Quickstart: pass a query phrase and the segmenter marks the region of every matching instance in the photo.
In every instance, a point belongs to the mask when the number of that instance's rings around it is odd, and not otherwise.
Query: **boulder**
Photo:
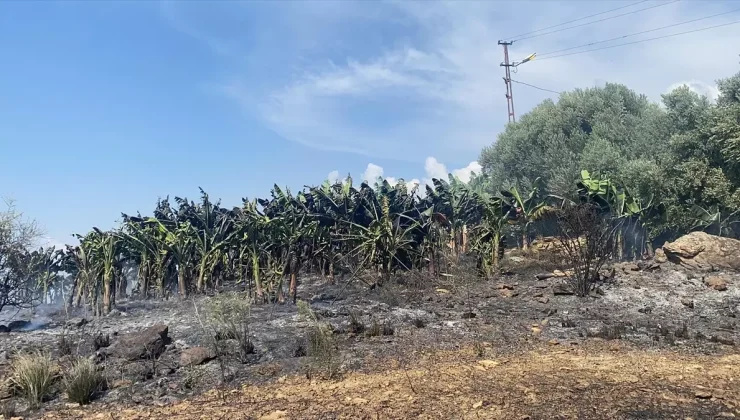
[[[575,293],[574,292],[571,286],[567,284],[563,283],[556,283],[552,285],[552,291],[554,295],[572,295]]]
[[[23,330],[27,328],[31,325],[31,322],[27,320],[14,320],[16,321],[11,321],[7,326],[7,327],[9,331],[19,331]]]
[[[10,329],[5,325],[0,324],[0,333],[6,333],[10,332]]]
[[[723,275],[717,275],[713,276],[709,276],[704,279],[704,283],[710,288],[719,291],[723,291],[727,290],[728,277]]]
[[[701,232],[693,232],[680,238],[673,242],[667,243],[662,248],[668,260],[688,268],[705,271],[720,270],[731,270],[740,271],[740,240],[716,236]]]
[[[67,321],[65,325],[68,327],[81,327],[87,324],[88,320],[84,318],[72,318]]]
[[[668,260],[666,255],[662,248],[658,248],[655,252],[654,258],[655,262],[659,264],[666,263]]]
[[[180,366],[193,366],[202,364],[207,362],[215,358],[216,356],[214,351],[210,349],[203,347],[190,347],[182,350],[180,357]]]
[[[121,358],[132,361],[142,359],[157,358],[163,351],[170,340],[168,336],[168,326],[163,324],[156,324],[139,332],[129,333],[122,336],[109,347],[105,349],[106,354],[112,356]]]

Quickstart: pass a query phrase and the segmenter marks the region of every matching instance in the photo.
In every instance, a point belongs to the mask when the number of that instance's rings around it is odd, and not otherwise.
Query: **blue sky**
[[[482,147],[493,142],[506,123],[501,50],[496,40],[634,2],[541,1],[537,2],[284,1],[264,2],[12,2],[0,4],[0,145],[0,196],[15,199],[17,207],[46,227],[49,243],[71,242],[70,233],[83,233],[92,227],[111,228],[122,213],[151,212],[158,196],[197,197],[199,185],[227,206],[238,205],[242,197],[266,196],[273,183],[294,188],[350,173],[357,179],[379,175],[421,182],[447,172],[468,175]],[[556,91],[595,86],[610,81],[624,83],[656,100],[671,87],[685,82],[708,96],[715,95],[714,80],[738,72],[739,25],[626,47],[529,63],[521,67],[514,78]],[[739,5],[731,1],[680,1],[622,18],[514,43],[511,53],[514,59],[732,10]],[[546,98],[558,95],[514,84],[517,111],[521,114]],[[740,12],[624,40],[635,40],[738,20]],[[667,2],[644,2],[626,11]]]

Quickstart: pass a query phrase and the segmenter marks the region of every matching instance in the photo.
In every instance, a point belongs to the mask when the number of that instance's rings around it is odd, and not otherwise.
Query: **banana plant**
[[[491,276],[500,265],[500,261],[503,255],[502,236],[503,230],[513,217],[514,208],[505,206],[501,198],[484,195],[476,195],[476,201],[478,205],[479,217],[472,231],[473,243],[472,249],[479,255],[480,265],[485,274]]]
[[[700,230],[715,233],[719,236],[732,236],[735,226],[740,226],[740,209],[733,212],[723,211],[718,206],[713,206],[709,208],[705,208],[695,204],[691,209],[694,222],[691,230]]]
[[[529,194],[524,199],[516,187],[512,187],[507,191],[500,191],[503,198],[502,204],[504,213],[515,215],[515,221],[521,225],[521,235],[522,247],[525,251],[529,246],[529,229],[531,224],[539,220],[545,215],[553,210],[546,202],[540,198],[542,180],[538,178],[533,182],[533,187]]]
[[[178,286],[178,293],[181,299],[186,299],[188,294],[188,277],[192,271],[194,258],[194,229],[189,221],[164,224],[161,220],[154,218],[149,218],[146,222],[156,229],[161,236],[163,248],[170,254],[177,268]]]

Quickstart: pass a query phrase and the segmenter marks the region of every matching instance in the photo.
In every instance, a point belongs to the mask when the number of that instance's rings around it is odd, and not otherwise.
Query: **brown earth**
[[[45,415],[46,419],[88,418],[107,419],[204,419],[407,419],[550,419],[561,418],[600,419],[729,418],[740,417],[740,354],[695,356],[669,351],[644,351],[616,342],[590,340],[584,345],[551,345],[518,355],[499,358],[475,353],[483,349],[436,352],[422,351],[415,355],[414,362],[406,366],[391,362],[370,373],[348,373],[339,381],[311,380],[301,377],[281,378],[274,383],[229,390],[212,390],[198,397],[167,406],[133,407],[122,409],[118,406],[102,405],[89,410],[67,408]]]

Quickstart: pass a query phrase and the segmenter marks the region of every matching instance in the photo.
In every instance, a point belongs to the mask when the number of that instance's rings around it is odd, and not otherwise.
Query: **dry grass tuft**
[[[19,354],[13,362],[11,369],[11,379],[14,385],[28,401],[31,408],[37,408],[44,399],[50,394],[52,386],[57,378],[58,374],[58,368],[48,354],[40,352],[25,354]]]
[[[307,335],[308,346],[307,353],[311,360],[308,372],[308,376],[312,376],[314,371],[317,371],[330,379],[336,378],[340,374],[341,363],[340,356],[331,326],[324,323],[320,322],[317,316],[306,302],[302,301],[298,301],[299,314],[311,322],[312,326]]]
[[[82,358],[78,360],[66,374],[64,382],[65,390],[70,401],[75,402],[82,405],[90,403],[99,393],[105,389],[106,382],[104,377],[99,371],[97,366],[91,360]]]

